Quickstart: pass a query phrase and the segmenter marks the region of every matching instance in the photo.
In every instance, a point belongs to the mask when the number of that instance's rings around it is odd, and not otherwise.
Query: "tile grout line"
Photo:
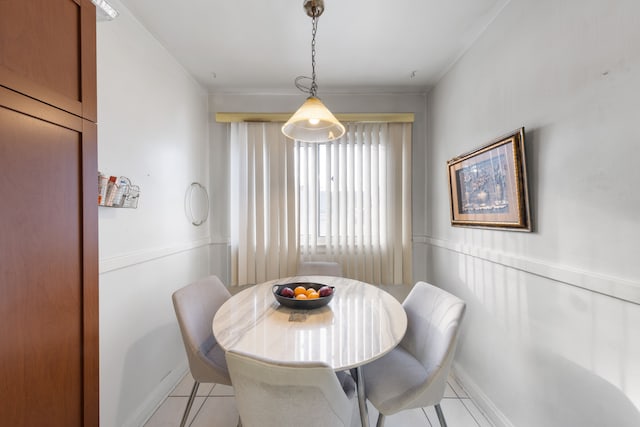
[[[202,403],[199,407],[195,414],[193,416],[190,423],[188,423],[188,427],[190,427],[196,420],[201,411],[209,397],[207,394],[204,399]]]
[[[429,427],[433,427],[433,424],[432,424],[430,419],[429,418],[427,413],[426,412],[425,408],[424,407],[420,409],[422,410],[422,411],[425,416],[426,420],[427,418],[427,422],[429,425]]]
[[[462,404],[469,413],[476,423],[477,423],[478,427],[481,427],[481,425],[479,421],[476,418],[472,412],[462,400],[461,401]],[[481,413],[481,415],[482,415],[484,416],[485,415]],[[486,417],[485,418],[486,420]]]
[[[484,413],[480,410],[468,393],[464,388],[460,382],[454,376],[453,379],[456,383],[459,388],[465,393],[467,397],[465,398],[460,397],[458,393],[455,388],[451,387],[448,381],[447,382],[461,402],[462,404],[469,413],[476,423],[480,426],[480,423],[473,414],[467,405],[464,401],[465,399],[471,402],[480,412],[486,421],[488,421],[488,419]]]
[[[447,383],[457,397],[457,398],[461,399],[462,398],[458,393],[455,388],[451,385],[449,381],[447,379]],[[464,391],[468,398],[468,394],[466,391],[454,377],[453,380],[455,383],[456,381],[456,385]]]
[[[447,380],[447,384],[451,389],[455,397],[443,397],[443,400],[451,401],[456,400],[460,401],[467,413],[474,422],[476,427],[481,427],[486,424],[490,426],[492,425],[480,409],[480,415],[474,415],[469,406],[471,404],[475,405],[472,398],[468,394],[462,398],[457,390]],[[230,394],[212,395],[217,385],[214,385],[207,395],[196,397],[203,397],[202,403],[196,408],[192,408],[192,419],[188,425],[193,426],[199,416],[203,414],[203,409],[211,397],[212,398],[232,398],[236,395]],[[439,427],[438,424],[433,423],[428,414],[426,408],[421,408],[423,414],[427,422],[423,426],[430,427]],[[158,407],[154,413],[162,406],[166,404],[169,400],[169,398],[178,398],[175,400],[180,400],[188,397],[189,396],[175,395],[170,395],[165,398],[163,403]],[[486,422],[485,424],[481,424],[477,417],[483,417]],[[463,392],[464,390],[459,383],[457,385]],[[180,416],[182,416],[182,412],[180,412]]]
[[[448,380],[447,383],[452,389],[454,393],[457,397],[460,402],[471,417],[477,425],[478,427],[482,427],[481,426],[479,422],[465,403],[458,393],[456,389],[450,385]],[[457,386],[464,392],[469,399],[470,401],[469,395],[459,382],[454,378],[453,377],[453,381],[455,381]]]

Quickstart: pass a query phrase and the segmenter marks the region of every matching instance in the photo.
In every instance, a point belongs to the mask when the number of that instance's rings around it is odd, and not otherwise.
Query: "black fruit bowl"
[[[303,300],[298,300],[294,298],[285,297],[279,294],[283,288],[288,287],[293,290],[298,286],[302,286],[306,288],[314,288],[316,291],[327,285],[317,283],[303,282],[295,282],[293,283],[288,283],[276,285],[273,286],[273,294],[277,301],[283,306],[294,309],[314,309],[322,307],[328,304],[335,294],[335,287],[329,286],[332,290],[331,295],[315,299]]]

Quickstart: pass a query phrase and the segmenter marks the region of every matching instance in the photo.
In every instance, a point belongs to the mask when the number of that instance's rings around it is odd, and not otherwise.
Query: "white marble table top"
[[[379,358],[394,348],[403,337],[407,326],[407,317],[402,305],[388,293],[374,286],[351,279],[323,276],[298,276],[285,279],[279,279],[254,286],[239,293],[227,301],[218,311],[213,321],[213,334],[224,350],[233,349],[276,361],[286,362],[323,361],[337,371],[353,368]],[[294,310],[280,305],[272,295],[273,285],[292,282],[312,282],[335,286],[334,297],[327,306],[312,310]]]

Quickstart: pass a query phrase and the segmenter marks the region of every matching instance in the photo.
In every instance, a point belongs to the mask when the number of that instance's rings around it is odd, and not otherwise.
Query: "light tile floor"
[[[194,427],[237,427],[238,415],[232,387],[221,385],[201,384],[198,390],[197,397],[193,404],[187,425]],[[450,376],[444,398],[441,403],[442,408],[449,427],[492,427],[492,425],[471,399],[454,377]],[[155,412],[144,427],[170,427],[179,426],[193,383],[192,376],[188,372],[183,379]],[[434,407],[420,409],[408,410],[386,418],[385,427],[440,427]],[[369,403],[368,408],[371,427],[375,426],[378,414],[374,407]]]

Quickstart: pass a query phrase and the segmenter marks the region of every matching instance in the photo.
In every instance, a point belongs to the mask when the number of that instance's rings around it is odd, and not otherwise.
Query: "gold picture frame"
[[[451,222],[452,226],[460,226],[490,228],[500,228],[521,231],[532,231],[530,215],[524,141],[524,126],[483,146],[447,161],[449,182]]]

